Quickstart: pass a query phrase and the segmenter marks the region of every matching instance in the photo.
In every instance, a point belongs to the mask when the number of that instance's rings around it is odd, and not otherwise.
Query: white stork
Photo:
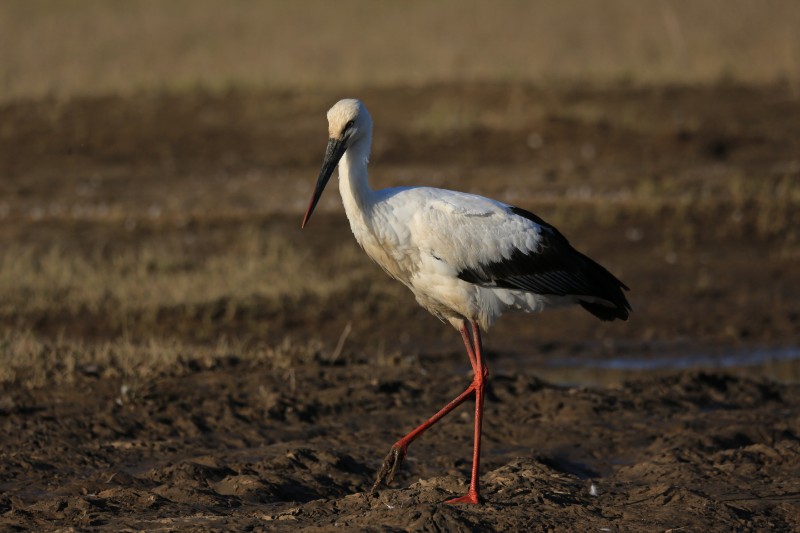
[[[357,99],[343,99],[327,112],[329,139],[323,164],[302,225],[308,222],[335,167],[339,166],[339,187],[346,214],[356,240],[366,253],[392,277],[409,287],[422,307],[460,331],[474,374],[473,381],[463,392],[432,417],[393,445],[378,474],[373,490],[383,481],[389,483],[406,455],[408,447],[418,436],[474,393],[475,397],[474,445],[471,484],[467,495],[445,503],[479,503],[479,460],[484,391],[488,370],[483,359],[480,333],[487,330],[498,317],[507,310],[532,312],[577,303],[601,320],[627,319],[631,308],[621,289],[629,289],[602,266],[574,249],[558,230],[528,211],[476,195],[427,187],[407,187],[373,190],[368,185],[368,161],[372,140],[373,122],[364,104]]]

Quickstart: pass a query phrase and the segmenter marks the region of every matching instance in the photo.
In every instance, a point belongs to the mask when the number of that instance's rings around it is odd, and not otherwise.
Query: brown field
[[[376,11],[337,17],[330,4],[212,3],[115,3],[6,2],[0,10],[0,35],[17,47],[0,46],[0,527],[10,530],[293,530],[790,531],[800,528],[800,103],[798,96],[798,12],[790,1],[757,11],[748,4],[662,2],[649,11],[634,2],[529,4],[506,2],[517,15],[506,40],[491,39],[506,20],[500,10],[470,12],[447,2],[404,11],[391,2]],[[420,309],[406,289],[388,278],[356,247],[333,186],[305,231],[298,228],[326,145],[324,111],[343,95],[364,99],[377,123],[371,170],[373,186],[430,185],[484,194],[535,211],[628,284],[634,313],[626,323],[601,323],[579,309],[505,317],[484,338],[492,375],[484,433],[484,505],[479,508],[445,507],[440,502],[466,488],[472,431],[469,407],[456,412],[414,444],[394,486],[369,494],[376,470],[392,442],[455,395],[470,378],[458,334]],[[337,28],[352,34],[377,18],[387,33],[370,33],[371,46],[348,57]],[[466,28],[445,42],[436,39],[443,23]],[[413,37],[399,35],[395,23],[416,28]],[[407,51],[392,55],[379,37]],[[598,21],[589,31],[577,14]],[[711,28],[701,21],[722,9]]]
[[[0,8],[0,99],[118,93],[155,89],[188,90],[195,88],[222,90],[232,87],[261,87],[299,89],[416,86],[445,82],[609,83],[623,81],[641,83],[709,83],[723,79],[754,83],[791,82],[795,91],[800,89],[800,5],[795,0],[736,0],[584,1],[466,0],[421,1],[311,0],[296,2],[233,0],[222,2],[211,0],[141,0],[137,2],[5,0]]]

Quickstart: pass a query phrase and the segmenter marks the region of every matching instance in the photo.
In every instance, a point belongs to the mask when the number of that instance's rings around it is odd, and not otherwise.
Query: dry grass
[[[761,82],[785,79],[797,84],[800,75],[800,5],[792,0],[773,0],[764,2],[664,0],[656,3],[628,0],[548,2],[453,0],[432,3],[417,1],[368,2],[364,0],[281,2],[186,0],[137,2],[9,0],[0,5],[0,100],[51,94],[62,96],[170,88],[257,86],[294,88],[411,85],[440,81],[517,80],[544,82],[564,80],[704,83],[722,78]]]
[[[97,247],[85,252],[56,243],[41,246],[23,243],[11,243],[0,251],[0,310],[4,315],[33,313],[56,309],[72,312],[83,310],[95,314],[113,309],[118,313],[205,304],[223,299],[239,301],[254,297],[270,299],[285,297],[297,298],[308,293],[322,298],[346,288],[363,274],[363,262],[352,247],[340,248],[329,259],[329,269],[315,269],[309,263],[309,250],[271,231],[245,224],[224,243],[215,243],[213,249],[202,251],[196,236],[186,233],[172,233],[141,241],[109,252]]]
[[[37,386],[94,371],[133,382],[189,358],[210,361],[229,353],[252,360],[267,359],[290,379],[294,367],[313,356],[336,358],[352,344],[377,362],[386,356],[364,329],[383,328],[376,336],[400,338],[393,325],[419,311],[408,292],[371,265],[349,237],[343,215],[336,215],[336,228],[324,228],[326,210],[342,208],[335,190],[329,190],[312,227],[301,234],[297,228],[324,145],[323,95],[309,107],[305,99],[271,98],[276,93],[234,93],[196,101],[177,114],[160,114],[181,107],[180,94],[158,106],[151,97],[62,101],[63,113],[51,112],[53,102],[9,105],[3,132],[6,175],[0,210],[0,381]],[[720,89],[721,107],[711,89],[533,90],[502,84],[495,86],[434,86],[426,90],[372,91],[382,132],[376,143],[375,186],[425,184],[475,191],[532,209],[573,237],[577,247],[601,259],[636,289],[632,297],[650,301],[624,331],[643,339],[661,339],[660,278],[668,268],[682,268],[675,291],[709,300],[747,296],[766,309],[790,309],[763,329],[780,333],[791,329],[792,299],[780,292],[782,266],[796,260],[800,246],[800,185],[794,129],[797,106],[783,86],[776,89]],[[771,292],[743,291],[721,293],[719,277],[730,274],[729,246],[754,251],[774,263]],[[730,310],[746,305],[727,301],[720,323],[733,323],[731,340],[750,326],[729,319]],[[370,319],[354,323],[352,337],[341,334],[343,315]],[[730,153],[721,158],[709,152],[715,143],[730,143]],[[666,334],[707,331],[682,324],[673,325]],[[412,323],[449,334],[429,317]],[[30,130],[31,109],[49,118]],[[166,164],[153,154],[177,148]],[[203,111],[215,117],[214,128],[203,125]],[[138,123],[139,114],[159,117],[158,121]],[[76,124],[91,134],[76,141]],[[396,102],[414,102],[414,115]],[[534,148],[526,139],[541,134]],[[708,258],[708,245],[720,255]]]
[[[271,345],[260,343],[246,343],[221,337],[216,344],[194,344],[175,339],[152,338],[145,342],[135,342],[125,337],[108,340],[85,341],[80,339],[44,338],[28,331],[0,332],[0,385],[13,382],[26,388],[34,388],[55,383],[74,383],[80,375],[97,375],[107,379],[121,380],[120,402],[134,395],[140,384],[164,371],[179,372],[186,366],[212,368],[220,358],[232,356],[252,364],[264,363],[285,374],[291,379],[294,367],[321,356],[324,348],[318,339],[294,339],[287,337]]]
[[[348,289],[375,274],[374,270],[350,241],[332,251],[323,264],[315,264],[308,244],[293,241],[271,229],[244,223],[240,228],[229,233],[225,242],[202,243],[193,232],[171,232],[108,251],[99,246],[83,251],[57,242],[43,245],[20,242],[9,243],[0,250],[0,312],[7,316],[58,309],[74,312],[86,310],[93,314],[112,308],[121,313],[184,306],[195,306],[225,299],[235,303],[252,298],[273,299],[282,298],[297,299],[305,295],[313,295],[323,299]],[[754,179],[744,176],[733,176],[721,182],[700,181],[689,187],[679,178],[642,179],[635,188],[619,190],[610,195],[592,190],[572,191],[553,202],[540,201],[526,207],[547,211],[550,221],[565,228],[590,221],[601,226],[613,226],[625,212],[649,219],[662,217],[665,227],[679,236],[699,229],[688,215],[726,206],[731,213],[731,221],[714,229],[722,235],[744,227],[760,240],[780,236],[786,245],[796,245],[800,240],[795,220],[800,208],[800,183],[792,175]]]
[[[55,382],[72,382],[80,373],[95,373],[121,380],[130,391],[120,395],[134,394],[138,383],[159,372],[180,367],[189,360],[211,365],[217,358],[231,354],[248,361],[268,363],[292,380],[295,367],[312,358],[337,358],[343,349],[329,339],[324,346],[315,327],[304,327],[312,334],[302,339],[253,335],[229,336],[221,332],[241,321],[237,316],[279,300],[291,306],[309,297],[329,310],[343,309],[348,316],[372,316],[379,324],[413,304],[403,287],[386,279],[349,241],[334,249],[325,264],[309,254],[307,244],[292,241],[252,227],[228,235],[231,240],[200,253],[175,236],[143,241],[107,256],[56,245],[40,247],[14,242],[0,252],[0,312],[9,322],[0,332],[0,383],[13,382],[32,388]],[[551,221],[571,235],[576,228],[609,229],[635,244],[642,238],[637,229],[642,221],[658,221],[660,235],[647,234],[647,248],[664,258],[697,256],[709,240],[745,243],[753,239],[776,243],[770,254],[775,261],[796,260],[800,246],[800,191],[796,183],[787,179],[768,186],[732,180],[730,202],[687,193],[679,198],[662,196],[660,182],[612,201],[596,196],[539,205]],[[88,323],[95,320],[124,325],[120,336],[99,335],[86,337],[33,333],[30,329],[38,316],[51,317],[63,313]],[[184,324],[165,334],[146,333],[162,321],[161,311],[178,308],[176,321]],[[715,290],[711,270],[702,267],[690,281],[698,295]],[[371,287],[369,296],[336,303],[338,295],[364,294],[360,287]],[[214,302],[224,302],[223,315],[210,320],[207,314],[220,312]],[[381,364],[383,349],[365,350]],[[347,342],[347,334],[342,332],[339,344]],[[206,309],[201,317],[194,309]]]

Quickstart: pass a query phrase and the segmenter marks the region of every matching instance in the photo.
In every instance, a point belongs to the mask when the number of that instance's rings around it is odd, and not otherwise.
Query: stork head
[[[323,163],[316,185],[301,226],[304,227],[310,218],[333,172],[346,150],[362,139],[371,137],[372,120],[364,104],[356,99],[343,99],[336,103],[327,113],[329,138]]]

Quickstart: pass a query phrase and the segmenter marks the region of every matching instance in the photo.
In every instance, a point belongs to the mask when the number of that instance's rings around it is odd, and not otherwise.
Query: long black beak
[[[334,170],[338,164],[346,149],[345,140],[329,139],[326,150],[325,156],[315,189],[300,228],[304,228],[311,216]]]

